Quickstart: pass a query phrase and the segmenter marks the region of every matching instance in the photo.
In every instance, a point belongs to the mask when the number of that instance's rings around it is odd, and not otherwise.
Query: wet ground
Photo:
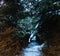
[[[44,47],[44,43],[40,45],[36,42],[33,42],[29,43],[27,47],[22,49],[22,50],[18,56],[42,56],[43,52],[42,54],[42,48]]]

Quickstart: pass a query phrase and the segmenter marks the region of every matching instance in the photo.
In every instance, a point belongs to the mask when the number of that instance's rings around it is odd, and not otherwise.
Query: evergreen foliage
[[[37,35],[38,37],[42,37],[42,39],[45,39],[42,41],[47,40],[51,38],[51,35],[50,34],[52,34],[52,32],[56,32],[60,25],[59,24],[60,24],[59,22],[60,22],[59,16],[60,17],[60,1],[59,0],[2,0],[0,1],[0,37],[2,35],[10,34],[14,32],[15,35],[18,35],[19,37],[21,36],[21,37],[25,37],[28,33],[30,35],[32,30],[34,31],[34,27],[36,23],[39,22],[40,24],[38,29],[38,34]],[[30,19],[28,19],[28,17],[32,17]],[[31,25],[32,28],[29,28],[30,26],[29,25]],[[16,33],[15,33],[15,30],[16,30]],[[22,34],[19,36],[19,34]],[[17,22],[19,21],[20,23]],[[23,36],[21,36],[21,35],[23,35]],[[30,20],[30,19],[32,19]],[[30,21],[28,22],[28,21]],[[28,23],[30,23],[28,24]],[[21,26],[21,25],[23,25]],[[32,26],[32,25],[34,25]],[[20,29],[22,29],[20,30]],[[25,22],[25,23],[24,23]],[[26,22],[27,22],[27,23]],[[59,25],[59,26],[58,26]]]

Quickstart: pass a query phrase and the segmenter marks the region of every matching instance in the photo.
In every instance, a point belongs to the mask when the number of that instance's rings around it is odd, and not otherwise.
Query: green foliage
[[[16,0],[18,1],[14,0],[7,0],[9,1],[5,0],[4,5],[3,3],[0,7],[0,19],[4,18],[5,18],[5,20],[3,19],[3,22],[4,20],[6,24],[9,24],[7,25],[14,27],[12,26],[19,28],[18,32],[17,30],[18,33],[16,33],[19,37],[20,39],[20,37],[23,38],[27,35],[25,34],[31,34],[32,31],[35,31],[34,26],[35,28],[36,23],[39,22],[40,23],[38,31],[38,34],[36,34],[40,36],[38,37],[43,36],[43,38],[46,38],[44,36],[47,36],[48,32],[50,35],[50,32],[52,28],[53,27],[54,30],[55,25],[54,28],[53,25],[55,24],[56,25],[55,21],[56,23],[57,21],[55,20],[58,20],[54,18],[56,17],[56,18],[60,17],[56,15],[60,15],[58,13],[59,13],[60,7],[60,1],[58,0],[54,1],[56,0],[43,0],[39,1],[31,0],[33,1],[27,0],[29,1],[25,0],[27,1],[24,0],[24,1],[19,0],[21,1]],[[1,19],[0,21],[2,22]],[[56,12],[57,11],[57,14]]]
[[[40,5],[41,6],[40,15],[41,15],[40,18],[41,16],[40,22],[41,26],[40,24],[38,32],[40,36],[39,37],[41,36],[43,40],[47,41],[49,43],[52,39],[53,41],[55,37],[54,34],[55,32],[57,35],[58,30],[57,32],[58,28],[60,28],[60,26],[58,26],[60,23],[57,22],[60,22],[60,18],[59,20],[60,16],[60,13],[59,15],[60,11],[59,12],[60,8],[60,1],[56,1],[50,0],[46,1],[48,0],[43,0]],[[56,39],[58,38],[60,37],[56,37]]]

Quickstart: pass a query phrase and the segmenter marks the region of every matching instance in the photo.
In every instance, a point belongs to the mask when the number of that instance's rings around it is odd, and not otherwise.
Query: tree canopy
[[[60,1],[58,0],[1,0],[0,3],[0,36],[2,33],[5,34],[3,33],[7,34],[4,32],[9,31],[11,31],[9,33],[14,30],[15,31],[17,27],[18,31],[17,30],[18,33],[17,32],[15,35],[17,34],[17,36],[19,32],[19,34],[23,33],[22,34],[25,36],[27,33],[30,34],[32,33],[30,32],[36,30],[34,28],[37,22],[39,22],[38,34],[36,34],[40,37],[41,36],[45,36],[49,35],[50,36],[49,34],[57,29],[58,21],[59,23],[60,11]]]

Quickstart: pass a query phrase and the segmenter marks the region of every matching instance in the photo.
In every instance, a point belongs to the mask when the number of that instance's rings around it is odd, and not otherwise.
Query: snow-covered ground
[[[37,45],[39,44],[35,42],[31,42],[26,48],[23,48],[23,56],[42,56],[42,48],[44,47],[45,43],[41,44],[43,45]]]

